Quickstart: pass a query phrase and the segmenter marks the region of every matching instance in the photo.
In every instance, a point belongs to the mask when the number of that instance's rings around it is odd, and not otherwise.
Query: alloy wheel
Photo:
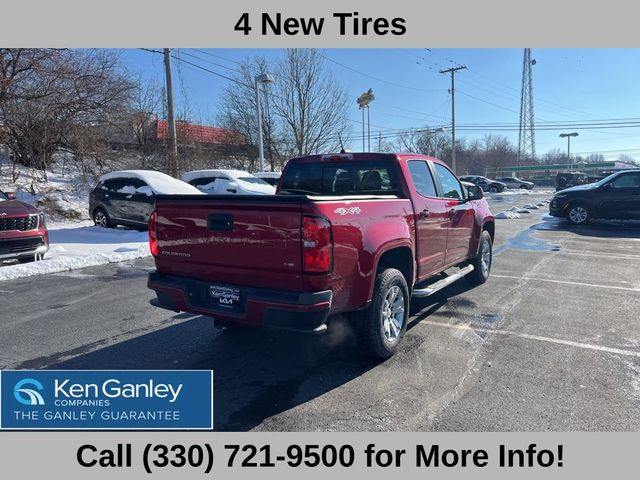
[[[401,333],[404,321],[405,301],[403,291],[399,286],[395,285],[390,287],[385,297],[382,308],[382,315],[384,334],[386,340],[391,343],[396,342]]]
[[[580,224],[586,222],[588,216],[588,212],[585,207],[579,206],[575,206],[570,209],[569,214],[569,218],[572,222],[576,224]]]

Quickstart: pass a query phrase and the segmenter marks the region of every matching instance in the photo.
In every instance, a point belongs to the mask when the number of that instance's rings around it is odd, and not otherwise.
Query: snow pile
[[[546,195],[556,193],[551,190],[539,190],[511,189],[507,189],[504,191],[496,195]]]
[[[54,172],[47,171],[47,178],[45,182],[43,172],[28,168],[20,165],[16,166],[17,179],[14,184],[11,180],[11,164],[7,161],[2,161],[0,165],[2,173],[0,177],[0,190],[15,192],[17,200],[30,204],[44,211],[49,220],[81,220],[89,218],[88,205],[88,196],[94,185],[94,178],[89,178],[84,182],[77,172],[56,168]]]
[[[520,218],[520,214],[516,211],[512,210],[508,210],[506,211],[500,212],[494,216],[497,219],[515,219]]]
[[[149,256],[148,239],[148,232],[139,232],[135,230],[121,229],[107,229],[93,226],[88,222],[82,222],[75,224],[63,224],[49,225],[50,250],[42,261],[25,264],[8,265],[0,267],[0,280],[7,280],[43,274],[54,273],[110,263],[132,260],[138,258]]]

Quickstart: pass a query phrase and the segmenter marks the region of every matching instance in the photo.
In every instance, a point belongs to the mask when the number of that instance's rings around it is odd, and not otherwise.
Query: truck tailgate
[[[156,266],[159,273],[177,275],[216,283],[298,291],[302,288],[301,216],[302,208],[300,197],[258,196],[185,196],[158,197],[156,201],[158,253]]]

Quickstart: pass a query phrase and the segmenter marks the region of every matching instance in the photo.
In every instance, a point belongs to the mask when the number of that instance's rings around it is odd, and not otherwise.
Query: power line
[[[343,64],[337,61],[330,58],[322,53],[319,55],[332,63],[333,63],[341,67],[361,75],[372,79],[379,82],[384,83],[400,88],[408,89],[416,91],[431,92],[440,91],[436,89],[427,89],[405,85],[400,84],[376,77],[369,74],[363,72],[354,68]]]
[[[216,58],[240,65],[243,63],[235,60],[220,56],[221,55],[214,54],[205,50],[198,49],[194,48],[191,49],[191,50]]]

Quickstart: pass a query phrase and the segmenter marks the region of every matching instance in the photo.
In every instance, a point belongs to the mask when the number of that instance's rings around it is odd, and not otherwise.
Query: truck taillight
[[[332,267],[332,251],[331,226],[329,222],[325,219],[317,217],[303,216],[303,269],[305,273],[327,273],[331,271]]]
[[[154,209],[150,215],[148,224],[149,242],[149,246],[151,254],[155,257],[159,256],[158,255],[157,229],[157,213]]]

